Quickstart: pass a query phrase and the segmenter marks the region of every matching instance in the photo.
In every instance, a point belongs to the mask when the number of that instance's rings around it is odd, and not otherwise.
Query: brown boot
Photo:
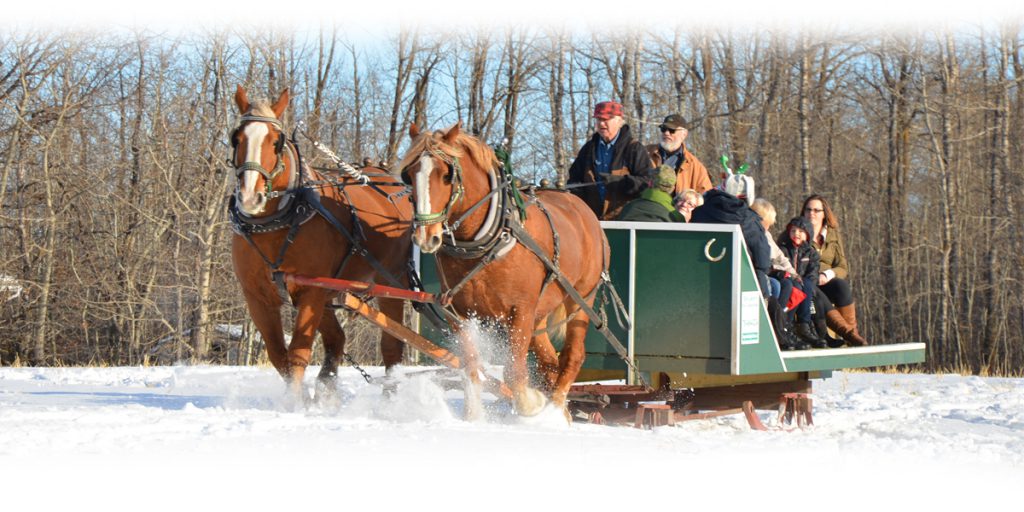
[[[871,344],[859,334],[855,303],[852,303],[846,306],[836,308],[850,327],[854,335],[861,340],[862,340],[865,345]]]
[[[828,326],[845,340],[848,346],[864,346],[868,344],[866,340],[859,335],[854,329],[852,329],[838,309],[833,309],[826,312],[826,322]]]

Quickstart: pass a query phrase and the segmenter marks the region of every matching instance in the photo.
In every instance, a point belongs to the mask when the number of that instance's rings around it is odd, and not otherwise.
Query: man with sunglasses
[[[643,145],[633,137],[623,118],[623,107],[619,102],[607,101],[596,104],[593,116],[596,122],[596,130],[592,137],[579,151],[569,170],[568,183],[572,192],[583,199],[601,220],[611,220],[616,218],[624,205],[639,195],[641,191],[650,186],[654,169]]]
[[[687,189],[692,189],[701,194],[713,187],[707,169],[685,146],[685,141],[688,135],[688,123],[682,115],[673,114],[666,117],[659,127],[660,133],[660,142],[646,147],[655,168],[663,164],[672,167],[676,172],[677,177],[674,196]]]

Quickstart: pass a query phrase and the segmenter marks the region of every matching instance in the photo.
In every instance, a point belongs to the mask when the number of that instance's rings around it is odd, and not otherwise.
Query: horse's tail
[[[558,306],[555,310],[550,313],[546,319],[546,326],[548,326],[548,335],[552,344],[559,347],[564,341],[566,337],[567,317],[567,311],[564,303]]]

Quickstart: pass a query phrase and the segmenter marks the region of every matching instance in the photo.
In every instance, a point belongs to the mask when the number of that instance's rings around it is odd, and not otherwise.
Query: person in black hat
[[[654,167],[667,164],[676,171],[677,178],[674,195],[680,194],[683,190],[692,189],[702,194],[713,187],[707,168],[686,148],[685,141],[688,135],[688,121],[682,116],[675,113],[666,117],[659,126],[660,136],[660,143],[646,146]]]
[[[628,125],[624,122],[622,104],[612,101],[595,104],[594,114],[596,129],[594,135],[579,151],[569,170],[568,181],[573,193],[583,199],[601,220],[615,219],[624,205],[639,195],[641,191],[650,185],[654,168],[642,144],[633,138]]]

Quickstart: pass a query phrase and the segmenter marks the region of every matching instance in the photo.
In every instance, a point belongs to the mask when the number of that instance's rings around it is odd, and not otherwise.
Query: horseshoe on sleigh
[[[704,248],[704,254],[707,259],[712,262],[716,262],[721,261],[724,257],[726,253],[726,249],[727,248],[723,247],[721,253],[716,257],[712,257],[710,253],[711,246],[713,245],[716,240],[715,238],[711,238],[706,244]]]

